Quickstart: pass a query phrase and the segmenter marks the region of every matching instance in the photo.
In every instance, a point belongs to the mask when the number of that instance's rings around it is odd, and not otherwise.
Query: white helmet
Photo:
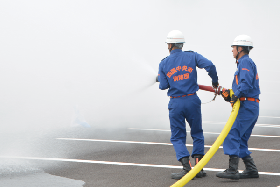
[[[246,35],[241,35],[237,36],[234,40],[233,44],[230,46],[248,46],[253,48],[253,43],[251,37]]]
[[[167,36],[166,43],[185,43],[185,40],[183,35],[181,31],[177,30],[172,30],[174,31],[169,32]]]

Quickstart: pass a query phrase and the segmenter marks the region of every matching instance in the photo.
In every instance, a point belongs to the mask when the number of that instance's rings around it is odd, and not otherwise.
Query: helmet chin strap
[[[239,54],[240,54],[240,52],[244,51],[242,50],[239,52],[238,49],[239,46],[236,46],[236,49],[238,53],[236,56],[236,62],[237,64]]]

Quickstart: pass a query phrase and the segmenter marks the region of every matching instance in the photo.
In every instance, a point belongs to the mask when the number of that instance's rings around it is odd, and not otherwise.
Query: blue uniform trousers
[[[178,98],[174,98],[170,99],[168,107],[169,111],[169,115],[171,132],[171,138],[170,140],[174,147],[176,153],[176,157],[178,161],[182,158],[190,155],[186,147],[186,124],[185,119],[188,122],[191,129],[191,134],[193,141],[193,146],[192,157],[197,154],[204,155],[204,139],[202,126],[201,111],[201,101],[196,94],[192,95]]]
[[[243,158],[251,154],[251,153],[248,149],[248,141],[251,135],[253,129],[257,121],[259,113],[259,103],[258,103],[254,101],[241,101],[240,103],[240,107],[237,118],[236,119],[229,133],[225,139],[223,144],[224,154],[229,155],[234,155]]]

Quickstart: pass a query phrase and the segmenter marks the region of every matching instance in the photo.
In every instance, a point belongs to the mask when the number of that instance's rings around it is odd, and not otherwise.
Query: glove
[[[232,108],[233,106],[238,99],[238,97],[233,94],[231,98],[231,101],[230,101]]]
[[[230,102],[231,100],[230,94],[230,90],[226,89],[228,90],[224,90],[222,93],[222,97],[223,97],[225,101]]]
[[[212,82],[212,87],[216,89],[217,87],[218,89],[219,83],[218,82]]]

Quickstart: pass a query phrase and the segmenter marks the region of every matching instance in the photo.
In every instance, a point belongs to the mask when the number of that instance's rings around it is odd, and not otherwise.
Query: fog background
[[[212,1],[201,0],[193,1],[174,0],[132,1],[125,0],[113,1],[85,1],[61,0],[37,1],[33,0],[19,1],[8,1],[0,0],[0,128],[2,133],[15,131],[24,132],[62,128],[69,128],[76,125],[75,119],[85,122],[93,128],[145,127],[169,129],[169,123],[167,106],[169,99],[165,91],[159,90],[155,79],[161,59],[169,55],[165,41],[168,32],[175,29],[183,32],[186,42],[183,49],[196,51],[212,61],[217,67],[220,85],[230,89],[236,67],[235,60],[232,56],[231,44],[236,36],[243,34],[251,36],[255,47],[250,54],[258,68],[261,90],[260,103],[261,115],[268,116],[279,116],[279,74],[280,28],[279,15],[280,1],[241,0],[231,1],[216,0]],[[202,105],[203,121],[213,121],[226,122],[230,114],[231,108],[219,95],[215,102]],[[205,70],[198,70],[198,84],[211,85],[211,80]],[[213,97],[213,93],[198,91],[202,102],[209,102]],[[208,124],[204,124],[204,128],[215,128]],[[88,125],[79,124],[83,128]],[[222,128],[224,123],[218,127]]]

